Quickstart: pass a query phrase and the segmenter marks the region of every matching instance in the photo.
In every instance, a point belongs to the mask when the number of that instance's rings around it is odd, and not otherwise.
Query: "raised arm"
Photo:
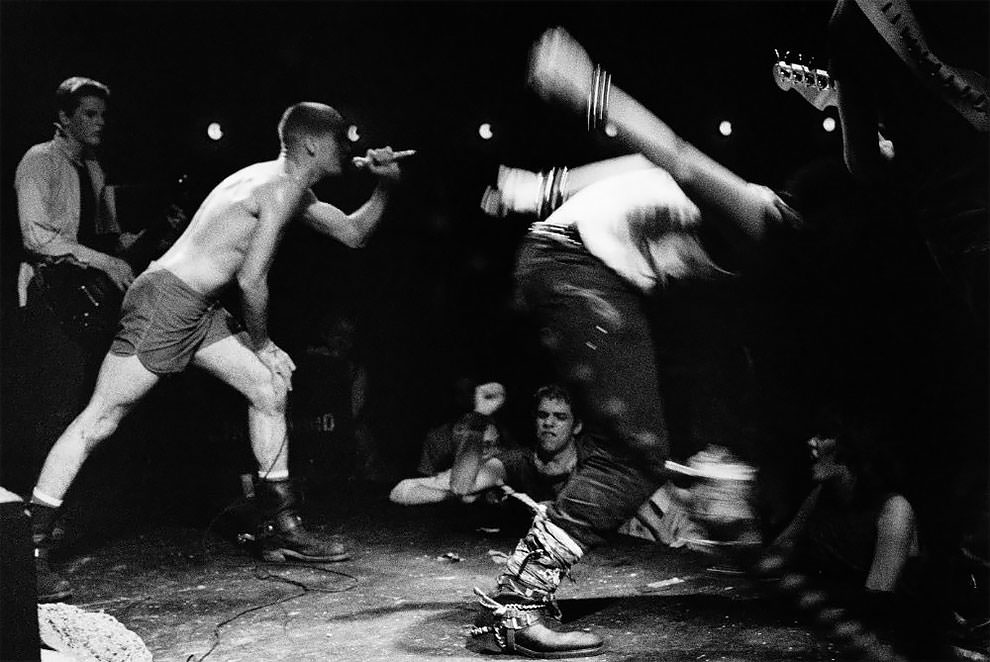
[[[492,422],[491,417],[477,412],[471,412],[462,417],[455,425],[455,439],[457,443],[457,450],[451,470],[450,483],[451,492],[457,496],[463,497],[503,483],[506,474],[502,462],[494,458],[486,459],[484,455],[485,439],[485,431]]]
[[[547,100],[563,104],[588,115],[590,128],[603,128],[608,122],[615,126],[619,140],[671,174],[682,189],[693,199],[713,206],[752,239],[761,239],[770,224],[796,221],[796,214],[768,188],[748,182],[718,163],[678,136],[672,129],[624,91],[613,85],[607,73],[593,65],[584,48],[560,27],[545,32],[531,52],[529,83],[540,96]]]
[[[545,217],[570,196],[591,184],[611,176],[656,166],[640,154],[630,154],[571,168],[555,167],[546,172],[539,173],[500,165],[496,187],[486,189],[480,206],[489,214],[497,217],[510,212],[528,214],[539,214]]]
[[[469,412],[463,416],[455,423],[453,432],[456,446],[454,461],[451,470],[450,486],[453,493],[460,496],[472,493],[475,479],[484,461],[484,434],[491,421],[490,417],[481,414],[477,412]]]
[[[490,458],[481,464],[473,474],[473,479],[468,482],[455,482],[455,471],[451,471],[451,493],[462,498],[470,496],[505,483],[506,474],[504,464],[497,458]]]
[[[399,177],[400,171],[395,159],[395,154],[390,147],[380,149],[368,150],[365,160],[365,167],[379,178],[378,184],[369,199],[358,209],[351,214],[347,214],[331,204],[320,201],[310,193],[310,200],[302,215],[303,221],[321,233],[334,238],[349,247],[356,248],[363,247],[382,219],[393,186]]]

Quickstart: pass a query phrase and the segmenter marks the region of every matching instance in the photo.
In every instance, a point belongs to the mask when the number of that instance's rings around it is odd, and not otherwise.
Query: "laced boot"
[[[262,480],[257,483],[256,492],[262,521],[260,525],[257,540],[263,558],[268,561],[286,562],[289,558],[313,562],[335,562],[350,559],[350,554],[340,541],[323,541],[305,529],[297,509],[298,502],[289,480],[276,481]]]
[[[475,588],[482,608],[470,635],[479,641],[482,650],[497,653],[509,653],[544,659],[583,657],[601,654],[605,645],[598,635],[585,632],[562,632],[551,629],[545,623],[547,618],[559,620],[561,615],[553,596],[561,579],[582,555],[581,549],[571,537],[540,514],[534,521],[529,533],[521,540],[507,562],[505,572],[499,577],[496,592],[490,596]]]
[[[35,560],[37,591],[37,599],[39,603],[57,602],[70,597],[72,593],[72,588],[68,581],[53,571],[49,564],[49,553],[53,545],[52,531],[54,527],[58,509],[46,505],[35,503],[28,503],[27,508],[31,518],[31,526]]]

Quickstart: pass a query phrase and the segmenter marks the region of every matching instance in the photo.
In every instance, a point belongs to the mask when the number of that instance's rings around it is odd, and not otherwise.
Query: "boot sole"
[[[543,659],[563,659],[579,657],[589,657],[604,654],[605,648],[604,644],[597,647],[566,651],[540,653],[517,645],[512,651],[505,650],[502,652],[518,653],[530,658]]]
[[[290,559],[312,562],[339,562],[349,560],[352,556],[347,552],[335,555],[321,556],[308,556],[289,549],[278,549],[274,550],[267,550],[262,552],[262,558],[267,561],[276,562],[285,562]]]
[[[487,634],[481,642],[480,648],[482,652],[501,654],[518,654],[529,658],[540,659],[565,659],[579,657],[589,657],[604,654],[605,650],[605,644],[592,648],[587,648],[567,651],[551,652],[542,653],[517,645],[511,650],[500,647],[493,635]]]
[[[38,603],[52,603],[64,600],[72,596],[72,590],[65,591],[44,595],[40,595],[36,598]]]

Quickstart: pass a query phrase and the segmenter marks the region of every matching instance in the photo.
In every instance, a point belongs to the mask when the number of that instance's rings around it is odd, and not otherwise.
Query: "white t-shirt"
[[[700,274],[703,267],[714,267],[693,230],[700,221],[700,211],[665,170],[654,166],[610,176],[589,185],[575,193],[546,219],[547,223],[565,226],[574,225],[588,250],[626,280],[644,291],[648,291],[669,278],[682,278]]]

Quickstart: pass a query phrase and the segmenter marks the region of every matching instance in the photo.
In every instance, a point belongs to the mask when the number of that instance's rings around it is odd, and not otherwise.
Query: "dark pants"
[[[663,413],[653,340],[645,311],[646,297],[580,246],[531,235],[525,239],[516,266],[519,301],[540,330],[540,342],[549,353],[558,379],[569,388],[577,403],[578,413],[600,447],[580,468],[549,509],[549,518],[587,550],[596,545],[632,516],[662,482],[663,464],[669,454],[669,439]]]
[[[4,587],[0,594],[0,659],[7,660],[29,662],[40,660],[40,642],[38,622],[36,577],[30,520],[21,501],[0,502],[0,572],[4,579]]]
[[[87,346],[64,330],[33,281],[29,287],[27,307],[18,310],[4,381],[5,390],[4,453],[3,485],[20,494],[28,494],[53,444],[83,408],[93,386],[104,346]]]

